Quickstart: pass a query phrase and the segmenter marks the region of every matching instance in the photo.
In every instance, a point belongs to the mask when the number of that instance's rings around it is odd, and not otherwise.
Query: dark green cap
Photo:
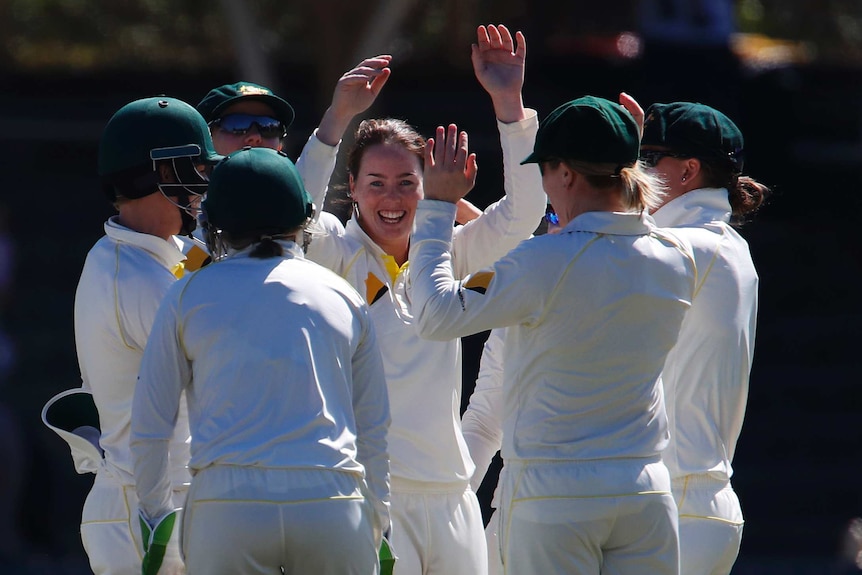
[[[178,99],[162,96],[135,100],[124,106],[114,114],[105,127],[99,143],[98,168],[100,176],[109,180],[111,175],[118,174],[131,169],[152,165],[153,160],[186,157],[199,158],[200,163],[215,163],[223,157],[215,152],[209,130],[202,116],[190,105]]]
[[[215,227],[235,236],[247,235],[257,232],[280,232],[294,229],[314,214],[312,201],[293,162],[284,153],[268,148],[258,148],[246,147],[229,155],[215,167],[210,177],[207,197],[202,203],[207,221]]]
[[[212,89],[201,101],[197,106],[198,110],[208,123],[220,117],[223,110],[240,100],[255,100],[263,102],[273,109],[276,119],[280,120],[286,128],[292,124],[295,114],[291,105],[285,100],[274,94],[272,90],[264,86],[250,82],[239,82],[232,84],[228,84]]]
[[[741,173],[744,160],[744,142],[742,132],[726,115],[707,105],[689,102],[676,102],[667,104],[652,104],[646,112],[642,141],[642,145],[649,146],[665,147],[675,152],[705,159],[727,159],[736,173]]]
[[[533,152],[520,164],[535,163],[554,158],[596,163],[615,164],[620,167],[631,166],[637,161],[639,154],[639,132],[637,124],[628,111],[620,105],[600,97],[586,96],[561,105],[542,120],[538,130]]]

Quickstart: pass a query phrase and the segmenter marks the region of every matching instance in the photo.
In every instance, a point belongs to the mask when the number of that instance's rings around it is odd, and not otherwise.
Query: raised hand
[[[426,145],[424,175],[424,194],[426,199],[440,200],[456,203],[472,189],[475,183],[477,172],[476,154],[468,152],[468,138],[466,132],[459,133],[455,124],[450,124],[446,130],[440,125],[436,130],[436,138],[429,138]]]
[[[351,120],[357,115],[368,109],[374,102],[391,74],[390,64],[392,55],[379,55],[364,60],[355,67],[343,74],[337,82],[333,95],[332,102],[323,117],[318,128],[317,137],[321,142],[333,146],[338,143]]]
[[[498,119],[507,123],[525,118],[521,91],[523,86],[526,54],[526,44],[525,37],[520,31],[516,33],[514,41],[509,29],[502,25],[480,25],[477,29],[477,43],[472,45],[471,59],[476,77],[492,99]]]

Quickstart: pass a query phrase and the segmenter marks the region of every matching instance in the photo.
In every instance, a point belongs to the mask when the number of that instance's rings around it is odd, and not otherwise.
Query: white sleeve
[[[504,329],[494,329],[490,333],[484,345],[477,380],[467,408],[462,417],[462,431],[476,469],[470,481],[474,491],[478,491],[494,455],[501,449],[503,430],[503,394],[502,390],[503,374],[503,363]]]
[[[546,209],[547,199],[542,186],[541,174],[536,164],[521,165],[520,162],[532,152],[538,125],[537,113],[533,110],[528,110],[528,117],[521,121],[505,124],[498,121],[503,158],[504,196],[486,209],[482,215],[465,225],[456,228],[452,250],[456,277],[460,277],[490,265],[533,234],[539,225]]]
[[[143,355],[132,406],[130,443],[139,507],[149,520],[162,517],[174,510],[170,477],[169,446],[177,419],[182,392],[191,378],[191,366],[178,339],[179,330],[177,304],[180,291],[172,288],[161,305],[156,317]]]
[[[381,354],[377,342],[373,323],[368,315],[367,308],[363,304],[362,308],[364,331],[352,359],[353,388],[353,407],[356,424],[357,446],[357,459],[365,467],[367,484],[373,500],[374,507],[379,516],[382,532],[386,532],[389,528],[390,519],[389,510],[390,491],[387,435],[390,422],[389,402]]]
[[[320,141],[317,137],[316,128],[307,141],[300,155],[295,164],[307,191],[311,197],[315,207],[316,213],[315,220],[317,220],[322,212],[330,180],[335,167],[339,145],[329,146]]]
[[[540,317],[561,271],[555,268],[556,262],[542,256],[535,238],[525,242],[491,266],[458,280],[454,278],[450,251],[455,205],[448,202],[432,200],[421,200],[417,208],[415,225],[410,247],[410,297],[418,331],[422,338],[444,341],[490,329],[534,321]]]

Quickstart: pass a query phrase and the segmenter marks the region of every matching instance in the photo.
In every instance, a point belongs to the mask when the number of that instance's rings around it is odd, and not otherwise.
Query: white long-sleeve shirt
[[[411,271],[409,262],[399,269],[392,258],[371,240],[354,220],[349,220],[344,236],[333,234],[315,235],[308,250],[308,257],[343,276],[367,299],[383,353],[392,417],[389,438],[392,478],[431,483],[466,483],[473,474],[474,466],[464,441],[460,426],[461,360],[460,341],[454,337],[445,342],[423,340],[416,331],[412,306],[406,287]],[[544,213],[546,202],[539,172],[535,165],[520,166],[520,162],[532,151],[538,123],[536,113],[530,109],[527,119],[509,124],[498,122],[503,153],[505,197],[487,208],[480,217],[454,230],[454,262],[456,274],[463,275],[489,265],[532,234]]]
[[[559,234],[536,237],[524,242],[490,268],[458,281],[453,274],[450,248],[455,205],[444,202],[423,200],[419,204],[410,255],[412,264],[411,291],[417,327],[423,337],[444,340],[507,325],[503,374],[505,409],[502,454],[505,461],[656,457],[667,444],[667,419],[659,376],[667,354],[673,346],[694,290],[696,272],[690,247],[685,242],[655,227],[649,216],[627,213],[589,212],[576,217]]]
[[[727,481],[733,473],[731,464],[741,430],[747,401],[750,368],[753,360],[758,297],[758,277],[752,261],[747,243],[729,224],[731,211],[727,189],[694,189],[669,202],[653,214],[656,223],[687,239],[692,245],[699,273],[694,301],[682,324],[679,340],[668,356],[662,377],[664,385],[670,426],[670,443],[662,456],[673,478],[694,474],[708,474]]]
[[[168,438],[172,435],[182,393],[186,392],[192,436],[190,468],[195,472],[214,464],[271,468],[328,468],[364,476],[383,525],[388,525],[388,457],[386,444],[389,410],[382,364],[373,326],[363,300],[343,279],[304,258],[294,242],[284,242],[286,256],[262,259],[248,257],[251,247],[184,278],[171,288],[158,312],[143,359],[133,407],[131,444],[140,507],[149,518],[161,517],[172,509],[165,459]]]
[[[155,315],[162,298],[181,272],[184,257],[177,238],[166,241],[153,235],[138,233],[119,224],[115,216],[104,223],[105,234],[88,253],[78,284],[75,300],[75,343],[84,388],[90,390],[99,413],[101,431],[100,444],[104,452],[104,464],[122,483],[133,484],[132,462],[128,447],[132,400],[140,362]],[[174,485],[188,484],[188,420],[181,414],[170,444],[170,472]]]

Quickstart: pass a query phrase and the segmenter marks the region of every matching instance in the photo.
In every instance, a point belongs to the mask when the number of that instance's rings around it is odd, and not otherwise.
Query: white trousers
[[[94,575],[140,575],[142,566],[143,548],[138,513],[138,501],[134,486],[126,484],[103,468],[96,475],[94,484],[85,501],[82,513],[81,534],[82,542]],[[186,494],[185,488],[174,491],[174,503],[178,508],[183,506]]]
[[[648,459],[569,461],[507,461],[501,489],[500,528],[504,574],[523,575],[558,573],[577,573],[581,575],[677,575],[679,571],[679,548],[677,526],[677,509],[671,494],[669,472],[658,458]]]
[[[490,517],[485,530],[485,534],[488,551],[488,575],[504,575],[501,550],[501,541],[499,537],[500,523],[499,514],[495,508]]]
[[[457,485],[433,484],[393,478],[391,498],[391,540],[393,549],[398,558],[395,564],[394,575],[485,575],[487,571],[487,555],[481,510],[476,495],[467,483]]]
[[[738,555],[741,543],[744,522],[739,501],[729,481],[716,479],[706,475],[691,475],[673,480],[673,494],[679,510],[679,526],[681,575],[728,575]]]
[[[193,478],[183,519],[182,546],[188,575],[250,575],[261,574],[367,575],[378,573],[379,523],[372,505],[364,495],[364,481],[356,475],[329,469],[272,469],[232,466],[213,466],[198,472]]]

